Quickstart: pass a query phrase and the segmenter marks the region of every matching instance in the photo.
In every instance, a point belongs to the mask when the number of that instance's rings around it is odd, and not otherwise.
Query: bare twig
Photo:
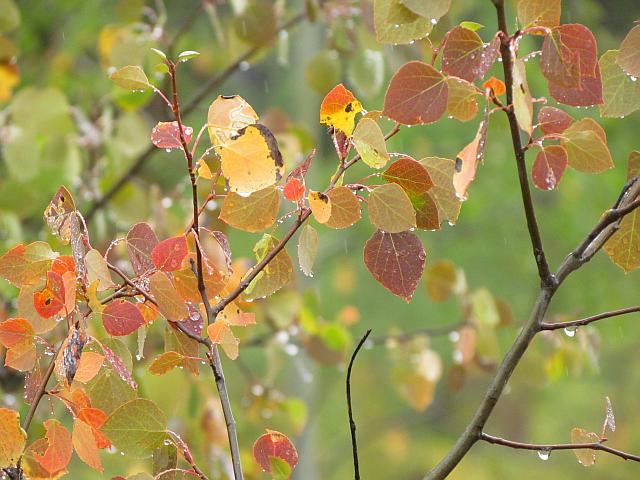
[[[513,441],[490,435],[482,432],[480,436],[480,440],[496,445],[500,445],[516,449],[530,450],[547,453],[556,450],[578,450],[585,449],[599,451],[603,451],[619,457],[625,460],[631,460],[636,462],[640,462],[640,456],[631,454],[609,447],[602,443],[597,442],[589,443],[557,444],[532,444]]]
[[[541,323],[540,328],[542,330],[553,330],[583,326],[600,320],[614,317],[637,312],[640,312],[640,306],[634,306],[606,312],[576,320],[556,323]]]
[[[352,451],[354,467],[354,480],[360,480],[358,453],[356,434],[356,424],[353,415],[351,392],[351,376],[353,365],[357,355],[372,331],[370,328],[360,340],[351,357],[348,367],[346,379],[346,395],[348,411],[350,429],[352,445]]]

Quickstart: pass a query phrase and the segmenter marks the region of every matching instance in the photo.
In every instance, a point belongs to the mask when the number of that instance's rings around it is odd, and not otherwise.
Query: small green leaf
[[[460,23],[460,26],[469,30],[473,31],[477,31],[485,27],[484,26],[484,25],[471,21],[464,21]]]
[[[199,52],[190,50],[187,50],[180,53],[179,53],[178,57],[178,61],[181,62],[186,62],[189,60],[199,56],[200,54]]]
[[[273,480],[289,480],[291,473],[291,466],[284,460],[280,458],[274,456],[270,458],[271,474]]]
[[[112,81],[122,88],[129,90],[134,90],[143,91],[153,87],[150,83],[144,71],[138,66],[134,66],[128,65],[117,70],[109,76]]]
[[[149,49],[156,54],[163,60],[167,60],[167,58],[166,54],[162,51],[158,49],[152,48]]]

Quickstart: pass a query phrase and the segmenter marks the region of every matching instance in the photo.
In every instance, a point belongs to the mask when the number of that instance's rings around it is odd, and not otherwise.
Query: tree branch
[[[619,457],[625,460],[631,460],[636,462],[640,462],[640,456],[631,454],[609,447],[602,443],[597,442],[589,443],[557,444],[532,444],[513,441],[490,435],[482,432],[479,439],[492,444],[504,446],[515,449],[532,450],[547,453],[556,450],[578,450],[585,449],[599,451],[603,451]]]
[[[358,451],[356,435],[356,424],[353,415],[351,393],[351,375],[354,362],[356,357],[370,334],[372,330],[370,328],[361,339],[355,349],[350,359],[347,372],[346,381],[346,395],[350,428],[352,445],[352,451],[354,467],[354,480],[360,480],[359,464],[358,457]]]
[[[554,323],[541,323],[540,329],[549,331],[554,330],[575,327],[587,325],[600,320],[636,312],[640,312],[640,306],[634,306],[606,312],[577,320]]]

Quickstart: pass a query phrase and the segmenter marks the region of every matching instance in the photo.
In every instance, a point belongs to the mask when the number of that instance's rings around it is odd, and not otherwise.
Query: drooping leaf
[[[526,67],[523,59],[517,59],[513,64],[512,72],[513,82],[513,103],[514,111],[518,125],[524,131],[531,137],[533,130],[533,104],[531,95],[526,78]]]
[[[388,183],[375,188],[369,196],[368,206],[369,216],[372,224],[382,231],[390,233],[397,233],[406,231],[416,227],[416,218],[414,209],[408,196],[401,186],[395,183]]]
[[[459,215],[461,207],[461,202],[456,193],[453,183],[453,177],[455,173],[455,161],[450,159],[435,157],[427,157],[420,160],[429,173],[434,185],[428,192],[433,198],[436,203],[441,221],[447,220],[451,225],[455,224]]]
[[[207,327],[207,334],[213,344],[221,346],[225,353],[231,360],[235,360],[239,354],[239,339],[235,336],[227,323],[223,321],[217,320]]]
[[[445,15],[449,11],[451,4],[451,0],[400,0],[402,4],[416,14],[430,20],[432,24]]]
[[[189,314],[186,305],[178,293],[169,276],[163,272],[155,272],[150,278],[150,290],[158,305],[160,312],[167,320],[174,321],[183,321]]]
[[[377,123],[373,120],[369,118],[362,118],[358,123],[355,129],[352,140],[357,151],[364,163],[373,168],[382,168],[388,162],[389,158],[383,133]]]
[[[109,77],[115,84],[124,89],[136,91],[142,91],[153,88],[143,70],[138,66],[127,65],[113,72]]]
[[[155,245],[151,253],[151,257],[157,269],[166,272],[170,272],[179,270],[188,252],[186,237],[184,235],[180,235],[163,240]]]
[[[151,253],[158,242],[158,238],[150,226],[146,223],[136,223],[129,231],[126,238],[127,249],[132,265],[134,272],[138,275],[142,275],[156,269],[151,257]]]
[[[55,256],[51,248],[47,243],[38,241],[27,245],[21,244],[15,246],[0,257],[0,276],[19,288],[32,283],[41,278],[49,269]]]
[[[600,125],[591,118],[583,118],[572,125],[563,132],[561,144],[566,149],[568,156],[568,165],[579,171],[589,173],[599,173],[614,167],[613,161],[606,142],[606,134]]]
[[[430,65],[419,61],[412,61],[402,66],[396,71],[391,80],[385,96],[383,115],[405,125],[428,124],[437,121],[447,109],[448,88],[445,76],[440,72]]]
[[[293,274],[293,263],[287,251],[283,248],[250,283],[244,294],[244,299],[251,300],[268,296],[277,291],[291,281]],[[267,254],[277,246],[278,241],[273,235],[265,234],[259,242],[254,246],[253,250],[257,261],[259,262],[265,258]]]
[[[538,26],[552,28],[560,25],[561,5],[561,0],[518,0],[517,9],[518,19],[522,28],[526,28],[534,26]]]
[[[457,26],[450,30],[447,34],[442,52],[442,71],[448,75],[454,76],[470,82],[483,77],[496,59],[497,51],[495,43],[485,44],[476,32],[460,26]]]
[[[320,109],[320,122],[326,125],[342,132],[348,137],[353,133],[356,114],[362,111],[362,106],[350,90],[346,89],[343,84],[338,84],[324,97]]]
[[[422,194],[428,190],[433,186],[433,182],[426,168],[420,163],[412,158],[407,156],[403,156],[390,165],[383,174],[383,178],[388,182],[398,184],[410,197]]]
[[[167,149],[183,149],[180,136],[180,128],[177,121],[173,121],[171,122],[158,122],[151,132],[151,141],[156,148]],[[193,133],[193,128],[188,126],[183,125],[183,133],[186,145],[190,143]]]
[[[602,77],[604,102],[600,107],[600,115],[606,117],[623,117],[632,113],[640,108],[640,82],[635,81],[620,68],[616,62],[619,52],[615,50],[609,50],[603,54],[599,61]]]
[[[540,150],[535,159],[532,168],[532,179],[535,186],[542,190],[553,190],[558,186],[568,163],[568,158],[566,149],[562,146],[558,145],[551,145]]]
[[[488,110],[485,108],[485,114],[483,119],[480,124],[475,138],[458,153],[455,165],[455,172],[453,175],[453,184],[457,197],[466,201],[468,189],[475,178],[478,164],[483,160],[488,128]]]
[[[74,235],[77,235],[79,231],[79,223],[74,201],[69,191],[62,185],[56,193],[45,210],[43,216],[46,223],[53,234],[58,237],[63,244],[69,243]]]
[[[392,44],[405,44],[425,37],[431,32],[433,25],[430,19],[421,16],[414,13],[402,4],[402,0],[374,0],[374,23],[377,40],[381,43]],[[389,23],[389,19],[395,20]]]
[[[140,327],[145,324],[144,318],[138,308],[132,303],[121,299],[117,299],[109,303],[105,308],[102,313],[103,324],[106,330],[110,335],[117,336],[125,336],[135,331]],[[157,275],[163,275],[158,272]]]
[[[331,202],[328,196],[321,192],[314,191],[310,191],[308,197],[309,205],[315,219],[320,223],[326,223],[331,216]]]
[[[223,96],[219,95],[209,107],[207,125],[212,145],[222,145],[228,142],[237,135],[240,130],[247,126],[257,122],[258,116],[252,107],[241,97],[237,95],[227,96]]]
[[[48,472],[50,476],[54,476],[60,471],[65,470],[71,458],[73,450],[72,441],[72,437],[68,430],[56,419],[49,419],[44,422],[44,426],[46,430],[44,447],[46,447],[42,453],[34,453],[33,456],[44,469]]]
[[[109,416],[102,429],[104,433],[118,449],[137,458],[145,457],[151,455],[154,450],[162,446],[163,442],[167,437],[166,428],[166,418],[164,412],[148,399],[134,399],[120,406]]]
[[[448,260],[439,260],[429,265],[425,270],[424,277],[425,285],[428,296],[436,302],[442,302],[448,299],[455,291],[458,280],[458,275],[454,264]]]
[[[620,52],[616,60],[618,65],[629,75],[633,76],[636,78],[640,77],[640,25],[637,25],[630,30],[621,44],[620,48]]]
[[[0,468],[4,469],[13,466],[15,466],[25,448],[27,435],[20,425],[20,416],[18,412],[5,408],[0,408]]]
[[[292,470],[298,465],[298,454],[296,448],[287,436],[279,432],[271,430],[267,430],[267,432],[258,438],[253,446],[253,457],[260,467],[264,472],[273,473],[271,469],[272,465],[271,458],[275,458],[283,460],[289,465]]]
[[[360,203],[352,191],[348,187],[340,186],[332,189],[327,193],[331,207],[329,219],[325,223],[328,227],[336,229],[346,228],[356,223],[361,217]]]
[[[597,434],[592,432],[588,432],[581,428],[574,427],[571,431],[571,443],[599,443],[599,438]],[[586,449],[578,449],[573,451],[579,463],[585,467],[589,467],[594,465],[596,461],[596,450]]]
[[[562,134],[573,122],[573,117],[564,111],[554,107],[544,106],[538,113],[538,124],[544,134]]]
[[[447,78],[448,91],[447,114],[460,121],[465,122],[474,118],[478,111],[478,104],[476,99],[478,92],[475,86],[471,83],[465,80],[451,76]]]
[[[280,195],[277,189],[273,185],[266,188],[255,192],[247,196],[241,195],[231,192],[226,196],[222,205],[219,218],[231,226],[238,229],[250,232],[258,232],[270,227],[275,223],[278,214],[280,203]]]
[[[176,367],[181,365],[184,360],[184,356],[178,352],[172,351],[167,351],[155,358],[149,367],[149,372],[155,375],[162,375],[166,373]]]
[[[615,418],[610,398],[607,396],[605,397],[606,405],[605,414],[605,418],[603,426],[603,434],[608,428],[610,432],[615,432],[616,428]]]
[[[364,251],[364,260],[365,264],[375,279],[391,292],[409,302],[416,288],[424,268],[426,255],[420,240],[413,232],[389,233],[378,230],[366,243]]]
[[[114,283],[111,278],[108,266],[106,261],[97,249],[92,249],[85,255],[84,259],[87,275],[87,280],[90,285],[97,281],[98,282],[97,291],[104,291],[114,286]]]
[[[302,227],[299,235],[297,251],[298,251],[298,258],[301,271],[308,276],[313,276],[313,266],[316,258],[318,245],[318,238],[317,231],[308,223]]]
[[[283,160],[275,138],[268,128],[260,124],[254,124],[242,128],[234,138],[216,149],[221,158],[222,173],[229,182],[231,191],[242,194],[249,194],[275,184],[282,177]]]

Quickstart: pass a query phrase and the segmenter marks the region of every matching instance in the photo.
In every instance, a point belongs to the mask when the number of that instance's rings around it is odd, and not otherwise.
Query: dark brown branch
[[[352,452],[354,467],[354,480],[360,480],[358,453],[356,434],[356,424],[353,415],[351,391],[351,375],[354,362],[356,357],[370,334],[372,330],[370,328],[361,339],[355,349],[350,359],[347,372],[346,381],[346,395],[348,412],[352,446]]]
[[[195,95],[191,101],[187,103],[181,111],[182,115],[187,115],[196,109],[204,99],[240,69],[241,64],[257,56],[261,51],[269,46],[270,42],[261,45],[252,47],[248,49],[238,57],[224,70],[204,83],[200,89]],[[86,220],[90,221],[96,213],[99,210],[106,206],[109,202],[131,179],[139,173],[148,160],[158,149],[151,144],[133,163],[129,168],[105,193],[102,197],[98,199],[87,209]],[[291,19],[280,26],[276,31],[272,40],[276,38],[283,31],[288,31],[303,21],[306,17],[306,12],[304,11],[299,13]]]
[[[634,306],[606,312],[577,320],[555,323],[541,323],[540,328],[542,330],[553,330],[583,326],[600,320],[623,315],[631,313],[640,312],[640,306]]]
[[[505,446],[511,448],[517,449],[530,450],[547,453],[556,450],[578,450],[585,449],[599,451],[603,451],[619,457],[625,460],[630,460],[640,462],[640,456],[631,454],[609,447],[602,443],[597,442],[589,443],[557,444],[532,444],[513,441],[490,435],[482,432],[479,439],[492,444]]]

